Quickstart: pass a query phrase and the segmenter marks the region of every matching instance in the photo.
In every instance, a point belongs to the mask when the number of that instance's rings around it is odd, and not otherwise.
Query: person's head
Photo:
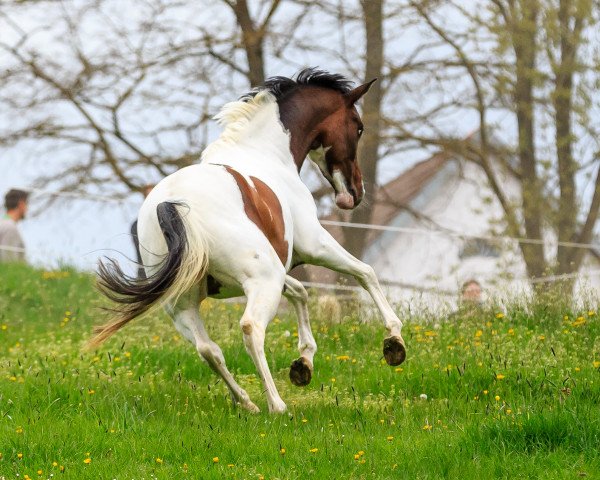
[[[482,291],[481,285],[476,279],[470,279],[463,283],[461,291],[461,299],[463,302],[474,303],[481,303]]]
[[[21,220],[25,218],[27,213],[27,203],[29,195],[27,191],[16,189],[10,189],[5,196],[5,206],[7,213],[13,220],[17,221]]]

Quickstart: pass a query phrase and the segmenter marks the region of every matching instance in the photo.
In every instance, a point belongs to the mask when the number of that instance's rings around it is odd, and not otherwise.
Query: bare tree
[[[590,243],[600,207],[600,176],[598,154],[600,147],[588,116],[598,102],[591,87],[598,80],[597,61],[587,39],[595,27],[597,14],[591,2],[524,0],[484,0],[476,8],[467,10],[460,2],[450,0],[435,2],[410,1],[411,7],[431,33],[443,43],[449,53],[439,61],[430,62],[429,68],[436,68],[442,91],[452,94],[451,88],[462,84],[456,70],[462,71],[462,83],[469,86],[460,94],[469,101],[445,104],[439,103],[427,121],[428,131],[415,134],[404,125],[395,124],[397,140],[411,140],[427,146],[435,145],[464,157],[480,165],[486,174],[489,184],[504,210],[507,234],[535,241],[521,243],[520,247],[530,277],[539,277],[548,272],[569,273],[579,270],[585,249],[569,247],[569,243]],[[444,116],[456,109],[476,112],[478,119],[479,137],[477,142],[457,137],[439,126]],[[490,116],[499,111],[506,112],[504,124],[516,125],[515,145],[500,145],[492,140],[490,132],[503,126],[491,123]],[[498,176],[497,163],[508,169],[521,186],[519,199],[510,198]],[[541,241],[549,229],[556,232],[560,245],[553,255]],[[586,175],[594,175],[593,187],[577,191],[577,179],[584,179]],[[544,144],[546,131],[554,131],[554,142]],[[576,149],[588,158],[576,159],[573,153]],[[444,20],[449,17],[454,18],[453,28]]]
[[[3,88],[0,94],[0,148],[19,147],[21,151],[35,145],[35,154],[46,167],[40,172],[39,183],[73,191],[116,189],[122,195],[141,190],[143,186],[197,160],[208,140],[214,136],[209,120],[223,103],[265,80],[265,45],[270,33],[271,23],[281,3],[277,0],[260,2],[252,18],[247,1],[195,2],[172,0],[133,0],[126,4],[112,0],[98,0],[82,4],[69,1],[44,2],[46,13],[43,17],[40,2],[13,2],[0,8],[1,28],[11,33],[0,41],[0,50],[9,61],[0,66]],[[300,24],[302,11],[279,24],[289,39],[293,28]],[[136,12],[123,19],[122,8]]]

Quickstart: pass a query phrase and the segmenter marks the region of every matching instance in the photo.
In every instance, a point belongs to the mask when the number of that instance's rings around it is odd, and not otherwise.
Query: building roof
[[[374,205],[371,219],[371,223],[377,225],[387,225],[403,210],[409,208],[410,203],[440,169],[451,157],[446,152],[438,152],[428,159],[418,163],[391,181],[377,188],[374,195]],[[343,242],[343,227],[327,225],[325,227],[339,242]],[[337,209],[322,219],[337,221],[346,221],[344,212]],[[377,230],[370,230],[367,239],[367,245],[371,244],[382,232]]]

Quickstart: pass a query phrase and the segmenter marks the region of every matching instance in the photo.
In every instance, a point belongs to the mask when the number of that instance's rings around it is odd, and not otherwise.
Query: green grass
[[[141,479],[218,478],[259,479],[338,478],[342,479],[535,478],[600,478],[600,327],[595,304],[574,312],[553,301],[509,308],[503,317],[494,309],[445,318],[406,318],[403,334],[408,346],[408,361],[398,369],[383,364],[381,350],[384,331],[379,321],[363,322],[352,307],[341,322],[333,322],[311,305],[313,330],[319,347],[312,384],[301,390],[288,382],[288,366],[296,357],[295,316],[282,311],[267,332],[266,352],[278,387],[290,410],[286,415],[250,414],[232,406],[225,388],[161,313],[133,322],[95,353],[80,350],[95,323],[103,321],[92,277],[72,271],[47,273],[22,266],[0,266],[0,478],[37,478]],[[238,324],[242,306],[208,301],[202,308],[210,334],[223,348],[229,367],[256,404],[266,411],[266,402],[252,362],[244,349]]]

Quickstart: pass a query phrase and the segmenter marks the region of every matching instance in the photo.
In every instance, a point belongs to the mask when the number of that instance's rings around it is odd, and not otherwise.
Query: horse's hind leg
[[[259,412],[258,408],[250,399],[246,391],[239,386],[227,368],[223,354],[219,346],[210,339],[199,314],[199,305],[202,298],[199,287],[183,295],[178,299],[176,304],[167,309],[173,320],[178,331],[194,345],[200,355],[215,373],[222,377],[229,389],[233,400],[251,412]]]
[[[299,281],[288,275],[285,280],[285,284],[284,295],[293,306],[296,312],[298,323],[298,349],[301,356],[292,363],[289,374],[291,382],[297,386],[305,386],[309,384],[312,378],[313,366],[313,359],[317,349],[317,346],[311,330],[307,305],[308,295],[304,287]]]
[[[286,407],[277,390],[266,360],[264,349],[265,331],[267,326],[275,314],[280,301],[283,286],[284,272],[281,272],[281,276],[277,275],[265,278],[249,278],[242,284],[247,296],[247,305],[240,322],[246,349],[253,360],[262,381],[266,394],[270,413],[281,413],[285,411]]]

